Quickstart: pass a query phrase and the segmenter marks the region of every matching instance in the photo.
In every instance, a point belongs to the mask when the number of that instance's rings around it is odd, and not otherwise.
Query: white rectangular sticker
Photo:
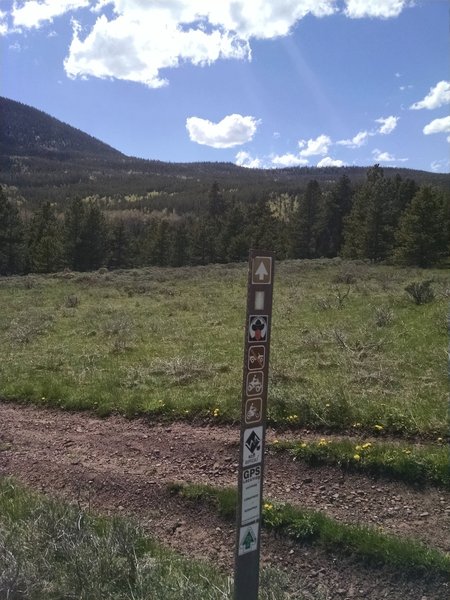
[[[260,517],[261,480],[261,465],[254,466],[243,470],[242,489],[242,498],[241,525],[257,521]]]
[[[242,466],[245,468],[262,462],[263,426],[258,427],[251,428],[244,430],[243,445],[243,462]]]

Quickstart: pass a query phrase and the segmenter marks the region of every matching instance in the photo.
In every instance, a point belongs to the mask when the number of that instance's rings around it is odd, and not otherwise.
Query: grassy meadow
[[[138,270],[27,276],[0,279],[0,397],[75,409],[93,409],[104,415],[115,411],[126,414],[233,422],[239,419],[247,275],[246,264],[171,269],[147,268]],[[331,260],[278,262],[275,278],[268,416],[272,425],[361,433],[419,434],[433,439],[447,434],[447,317],[450,294],[449,271],[408,269]],[[404,289],[411,283],[432,280],[433,300],[417,305]]]

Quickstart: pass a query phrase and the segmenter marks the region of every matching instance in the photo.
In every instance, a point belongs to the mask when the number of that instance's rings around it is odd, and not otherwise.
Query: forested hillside
[[[279,258],[345,257],[423,266],[446,264],[449,254],[450,226],[450,175],[400,169],[382,169],[379,165],[369,168],[298,168],[266,170],[245,169],[230,163],[173,164],[126,157],[103,143],[34,109],[3,98],[0,102],[1,115],[0,142],[0,274],[56,271],[63,268],[84,271],[101,267],[122,268],[152,265],[184,265],[245,260],[250,246],[275,249]]]

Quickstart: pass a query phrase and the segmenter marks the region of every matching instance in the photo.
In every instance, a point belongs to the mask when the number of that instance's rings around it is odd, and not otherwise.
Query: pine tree
[[[322,193],[319,184],[315,179],[308,182],[305,193],[300,196],[297,209],[293,219],[291,234],[291,248],[290,253],[293,258],[313,258],[317,256],[317,247],[319,232],[320,217],[322,198]]]
[[[97,269],[103,265],[106,259],[107,243],[107,228],[104,216],[97,204],[91,204],[86,210],[82,229],[80,242],[81,250],[80,270],[87,271]]]
[[[395,188],[391,180],[385,178],[383,169],[376,165],[368,171],[366,181],[355,194],[352,210],[345,222],[344,234],[345,242],[342,254],[349,258],[367,258],[374,261],[384,260],[391,254],[394,242],[395,220],[394,214],[395,194]]]
[[[343,234],[344,220],[351,211],[353,198],[353,192],[350,179],[347,175],[343,175],[332,187],[329,193],[324,196],[322,219],[318,244],[318,254],[322,256],[331,257],[335,257],[340,253],[343,242]]]
[[[23,243],[23,225],[17,207],[12,204],[6,197],[0,186],[0,275],[9,275],[20,272],[22,267]]]
[[[223,224],[221,228],[219,245],[221,249],[220,253],[224,261],[229,262],[238,262],[246,258],[248,254],[249,241],[246,232],[246,222],[244,213],[241,206],[237,202],[233,202],[229,207],[223,219]]]
[[[152,264],[159,266],[165,266],[169,264],[170,248],[170,240],[171,234],[168,219],[161,219],[158,224],[153,242],[152,251]]]
[[[220,218],[225,212],[226,208],[224,199],[217,182],[214,182],[212,186],[208,195],[208,216],[214,219]]]
[[[58,221],[54,207],[48,201],[33,215],[29,228],[27,248],[27,259],[28,267],[30,271],[43,273],[54,272],[60,269],[64,263],[64,259],[62,229]]]
[[[170,265],[177,267],[183,266],[190,263],[189,248],[188,230],[185,222],[183,220],[173,228],[173,240],[170,251]]]
[[[429,267],[438,263],[440,259],[448,255],[448,235],[447,222],[445,218],[445,211],[446,207],[442,192],[429,186],[424,186],[417,192],[408,208],[404,212],[400,220],[400,225],[396,235],[397,246],[393,258],[401,264],[413,265],[421,267]]]
[[[192,228],[191,235],[190,253],[193,264],[198,264],[203,265],[216,262],[217,258],[216,247],[217,242],[215,229],[211,224],[210,220],[205,218],[199,218],[194,224]]]
[[[120,268],[126,268],[131,266],[131,246],[130,237],[126,226],[123,220],[121,219],[112,225],[109,240],[109,253],[108,266],[115,269]]]
[[[77,198],[72,201],[65,213],[64,220],[64,249],[66,264],[72,269],[78,271],[84,270],[85,264],[83,241],[83,234],[85,223],[86,212],[85,207],[81,199]]]

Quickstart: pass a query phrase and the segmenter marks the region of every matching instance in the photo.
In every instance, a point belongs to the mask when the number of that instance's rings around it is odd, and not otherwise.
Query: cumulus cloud
[[[160,73],[162,69],[178,67],[184,60],[198,66],[210,64],[220,59],[251,59],[250,39],[270,39],[287,35],[298,20],[309,14],[319,17],[329,15],[335,11],[335,0],[223,0],[219,2],[208,2],[204,0],[179,0],[144,2],[140,0],[112,0],[108,3],[101,0],[95,7],[96,12],[101,12],[106,3],[112,5],[114,13],[113,19],[101,14],[84,40],[76,30],[65,65],[69,77],[85,76],[111,77],[139,82],[150,87],[160,87],[168,82]]]
[[[271,39],[288,35],[296,24],[306,16],[325,17],[341,11],[341,5],[335,0],[224,0],[212,2],[204,0],[41,0],[16,0],[11,13],[15,28],[36,28],[68,12],[88,8],[99,16],[85,36],[81,36],[81,27],[75,27],[68,55],[64,64],[68,77],[83,77],[114,78],[137,82],[156,89],[167,84],[167,80],[160,72],[165,69],[177,67],[185,61],[197,65],[208,65],[220,59],[251,59],[251,40],[256,39]],[[382,17],[397,16],[407,0],[346,0],[346,14],[351,17],[363,16]],[[6,25],[0,19],[0,34],[8,32]],[[361,10],[360,3],[368,4],[368,8]],[[382,6],[376,10],[377,3]]]
[[[235,160],[237,165],[248,168],[263,168],[263,164],[261,159],[252,157],[247,151],[241,151],[236,154]]]
[[[272,157],[271,161],[274,166],[279,167],[288,167],[303,166],[307,165],[309,161],[306,159],[291,153],[287,153],[283,155],[276,155]]]
[[[70,48],[69,55],[65,61],[65,70],[70,77],[84,76],[109,77],[142,83],[149,87],[156,88],[167,84],[167,79],[160,77],[160,69],[177,67],[182,59],[197,65],[209,64],[221,58],[234,58],[241,59],[249,56],[249,47],[246,42],[238,40],[231,34],[217,30],[210,32],[206,32],[199,29],[182,29],[173,21],[158,17],[148,20],[132,20],[122,15],[110,22],[105,15],[101,15],[97,20],[92,30],[83,41],[79,35],[79,27],[75,26],[73,39]]]
[[[341,167],[345,166],[345,164],[342,160],[336,159],[331,159],[333,158],[327,156],[319,161],[317,165],[317,167],[321,168],[322,167]]]
[[[316,155],[325,155],[328,153],[328,149],[331,144],[331,140],[329,136],[322,134],[317,137],[316,139],[302,140],[299,141],[300,152],[300,156],[304,157]]]
[[[383,152],[378,149],[374,149],[372,153],[373,155],[374,160],[376,163],[385,162],[405,162],[409,159],[407,158],[397,158],[388,152],[385,151]]]
[[[403,9],[412,4],[411,0],[346,0],[346,5],[345,14],[351,18],[363,18],[367,17],[372,18],[390,18],[397,17],[403,10]]]
[[[341,140],[337,142],[338,145],[342,145],[351,148],[356,148],[360,147],[365,144],[366,144],[370,134],[368,131],[359,131],[352,139]]]
[[[431,87],[427,96],[422,100],[411,105],[410,107],[412,110],[429,109],[435,109],[445,104],[450,104],[450,81],[443,81],[438,82],[432,89]]]
[[[12,11],[13,22],[16,27],[33,28],[38,28],[44,23],[52,20],[56,17],[60,16],[68,12],[89,6],[91,0],[45,0],[40,2],[36,0],[29,0],[20,4],[15,1]]]
[[[448,116],[443,118],[439,118],[432,121],[424,127],[423,132],[426,136],[427,135],[438,133],[450,133],[450,116]]]
[[[229,148],[249,142],[253,137],[260,122],[251,116],[244,116],[237,114],[233,114],[225,117],[218,123],[214,123],[208,120],[196,117],[189,117],[186,121],[186,125],[191,141],[216,148]]]
[[[388,116],[390,117],[376,119],[376,122],[381,124],[381,126],[378,131],[378,133],[383,134],[389,134],[396,128],[399,117],[392,116]]]

